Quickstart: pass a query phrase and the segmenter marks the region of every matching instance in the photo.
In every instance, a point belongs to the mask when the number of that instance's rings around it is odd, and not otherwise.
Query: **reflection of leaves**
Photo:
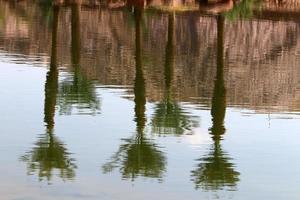
[[[194,169],[191,173],[192,178],[197,188],[202,187],[207,190],[220,190],[226,188],[235,189],[236,184],[239,180],[239,172],[235,171],[235,166],[229,161],[232,159],[228,157],[226,153],[222,149],[220,143],[222,136],[226,130],[224,124],[225,115],[226,111],[226,91],[223,74],[224,68],[224,58],[223,54],[224,50],[223,45],[224,20],[223,16],[218,16],[217,21],[218,36],[217,39],[217,70],[214,88],[213,92],[211,112],[212,118],[212,126],[210,130],[214,142],[213,147],[210,153],[203,158],[199,159],[200,163],[195,170]]]
[[[238,18],[251,18],[253,14],[253,11],[254,7],[260,7],[262,1],[260,0],[242,0],[242,1],[238,3],[228,12],[224,14],[227,19],[231,20],[235,20]]]
[[[63,143],[57,138],[51,134],[47,134],[42,136],[36,144],[36,148],[35,146],[32,151],[27,153],[21,157],[21,160],[27,163],[28,173],[31,174],[37,172],[39,177],[41,180],[45,178],[50,181],[53,175],[53,170],[58,170],[60,177],[64,179],[70,179],[74,178],[75,174],[74,170],[76,166],[73,159],[69,157],[70,153],[68,153],[66,148],[65,148]]]
[[[133,138],[124,140],[126,143],[121,145],[117,153],[116,153],[111,157],[111,161],[105,164],[102,168],[104,173],[112,172],[115,168],[119,168],[120,172],[124,179],[130,179],[134,180],[136,177],[140,176],[154,178],[161,178],[163,173],[165,170],[166,161],[161,151],[158,150],[156,145],[147,140],[143,138]]]
[[[198,166],[196,170],[192,171],[192,177],[197,189],[202,186],[206,190],[220,190],[226,188],[234,189],[234,188],[239,180],[238,175],[239,177],[239,172],[235,171],[234,164],[230,163],[231,158],[228,157],[226,153],[222,150],[220,145],[216,142],[213,149],[208,155],[198,161],[202,162]]]
[[[50,181],[53,175],[55,169],[60,173],[59,176],[64,179],[72,179],[75,175],[74,168],[75,170],[76,166],[73,159],[69,158],[69,154],[61,141],[53,135],[54,121],[56,103],[58,88],[57,52],[56,44],[57,42],[58,18],[59,8],[55,6],[53,8],[53,19],[52,40],[51,57],[50,68],[46,78],[45,89],[44,114],[44,121],[47,129],[46,134],[41,136],[39,140],[35,145],[32,151],[28,152],[23,156],[21,158],[22,161],[27,163],[27,168],[29,174],[37,172],[39,177],[41,180],[45,178]]]
[[[178,135],[183,134],[185,130],[190,130],[194,127],[198,126],[198,122],[191,116],[186,112],[176,103],[166,102],[161,103],[157,104],[152,122],[151,125],[152,123],[153,132],[160,134],[173,134]]]
[[[135,114],[136,130],[137,132],[136,137],[125,140],[125,144],[122,144],[119,148],[118,152],[113,155],[110,162],[104,164],[102,168],[104,173],[110,172],[114,169],[118,167],[124,179],[129,179],[130,177],[133,182],[136,177],[141,176],[155,178],[161,178],[163,173],[165,170],[165,158],[161,151],[158,150],[156,145],[144,138],[144,130],[146,122],[145,109],[146,111],[146,98],[145,81],[143,73],[142,56],[142,49],[141,39],[142,34],[141,27],[142,14],[143,12],[140,8],[136,7],[134,9],[134,14],[136,37],[136,52],[135,56],[136,68],[136,74],[134,86],[134,95],[135,109],[134,107]]]
[[[100,108],[100,103],[99,99],[95,90],[95,87],[92,81],[89,80],[82,75],[78,73],[75,73],[73,78],[66,78],[60,85],[58,98],[59,96],[58,102],[60,109],[60,113],[65,114],[71,114],[73,108],[77,109],[80,111],[87,111],[91,114],[95,114]]]
[[[154,116],[152,120],[152,124],[153,132],[160,134],[173,134],[178,135],[183,134],[185,130],[190,130],[198,125],[197,121],[193,119],[188,113],[184,111],[178,103],[172,101],[172,91],[173,77],[175,61],[175,49],[176,51],[175,42],[175,14],[168,14],[168,37],[167,44],[165,50],[164,78],[165,80],[165,100],[162,102],[157,104],[155,109]]]
[[[77,109],[79,113],[90,114],[95,114],[100,108],[99,103],[99,99],[97,95],[94,83],[83,73],[80,65],[81,53],[81,38],[80,33],[81,21],[80,17],[81,13],[81,7],[79,2],[74,2],[71,7],[71,61],[74,72],[73,76],[67,77],[60,83],[59,91],[58,96],[58,103],[60,107],[60,114],[71,114],[73,109]]]

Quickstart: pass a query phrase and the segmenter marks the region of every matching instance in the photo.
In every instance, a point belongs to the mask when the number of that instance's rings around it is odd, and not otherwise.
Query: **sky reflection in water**
[[[298,85],[300,80],[298,48],[299,26],[293,19],[275,16],[273,20],[268,14],[273,5],[260,2],[256,8],[251,0],[234,6],[230,0],[218,4],[187,2],[177,2],[161,4],[155,1],[147,2],[145,7],[136,2],[105,2],[101,4],[88,4],[84,1],[65,5],[55,4],[41,4],[25,1],[18,3],[0,0],[0,10],[0,92],[3,96],[1,103],[0,131],[3,137],[0,147],[3,153],[0,160],[3,177],[0,192],[3,199],[53,199],[58,197],[62,199],[163,199],[213,199],[217,198],[224,199],[297,199],[300,195],[297,188],[299,164],[297,152],[299,148],[297,123],[299,119]]]

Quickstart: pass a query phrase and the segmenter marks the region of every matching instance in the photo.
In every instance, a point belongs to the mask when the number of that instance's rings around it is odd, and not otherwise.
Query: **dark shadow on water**
[[[230,161],[232,160],[226,152],[222,148],[221,144],[222,138],[226,131],[224,124],[225,115],[226,111],[226,90],[224,82],[223,73],[224,69],[223,46],[223,37],[224,19],[221,15],[217,17],[218,34],[217,35],[218,39],[217,56],[217,69],[215,82],[212,100],[211,112],[212,120],[212,126],[210,130],[211,135],[213,140],[213,143],[209,153],[203,157],[198,160],[199,164],[198,164],[196,169],[191,172],[192,181],[194,182],[196,189],[201,188],[205,190],[211,190],[213,191],[226,189],[231,190],[236,190],[236,186],[239,181],[239,173],[235,169],[235,165]]]

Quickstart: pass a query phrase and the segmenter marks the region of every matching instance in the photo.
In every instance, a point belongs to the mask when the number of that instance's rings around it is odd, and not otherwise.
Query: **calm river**
[[[300,200],[300,37],[299,8],[287,5],[249,0],[234,2],[230,0],[209,4],[190,0],[114,1],[83,0],[79,1],[19,0],[0,0],[0,153],[0,200],[171,200],[222,199],[245,200]]]

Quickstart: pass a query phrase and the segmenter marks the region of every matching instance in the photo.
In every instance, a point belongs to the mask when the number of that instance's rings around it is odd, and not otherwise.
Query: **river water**
[[[0,145],[0,195],[2,200],[42,200],[63,199],[109,200],[196,199],[251,199],[294,200],[299,199],[300,167],[300,25],[296,10],[280,5],[249,0],[243,0],[236,4],[230,1],[206,5],[195,2],[185,1],[113,2],[85,1],[61,4],[47,1],[10,1],[0,0],[0,132],[1,136]]]

